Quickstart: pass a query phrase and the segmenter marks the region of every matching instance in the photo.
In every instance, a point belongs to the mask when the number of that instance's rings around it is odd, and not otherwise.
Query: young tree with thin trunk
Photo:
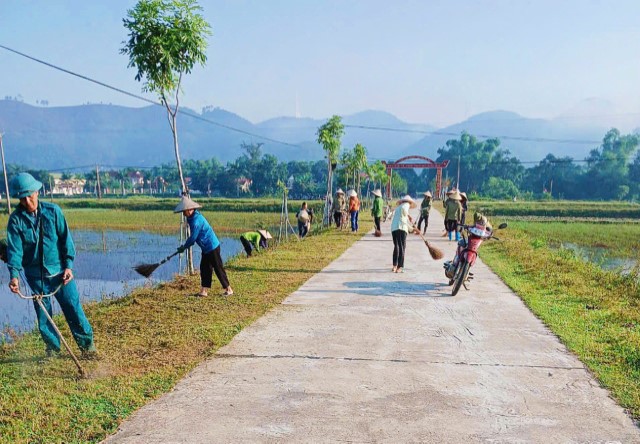
[[[143,91],[156,93],[165,107],[173,136],[174,150],[183,194],[189,194],[183,175],[178,142],[177,117],[182,80],[183,76],[190,73],[196,64],[204,66],[206,59],[207,37],[211,35],[210,26],[200,13],[202,9],[195,0],[139,0],[135,7],[127,11],[127,18],[123,19],[124,26],[129,32],[128,38],[120,52],[130,57],[128,66],[137,69],[136,80],[143,81]]]
[[[327,193],[325,199],[325,206],[323,214],[323,220],[325,224],[329,224],[330,220],[329,214],[331,205],[328,205],[332,198],[332,191],[333,171],[337,165],[341,146],[341,138],[344,134],[344,125],[342,124],[340,116],[334,115],[323,125],[317,129],[317,135],[318,137],[317,142],[322,145],[325,151],[328,165]]]

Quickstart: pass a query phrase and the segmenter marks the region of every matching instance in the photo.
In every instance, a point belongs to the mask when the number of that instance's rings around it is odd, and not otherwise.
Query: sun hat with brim
[[[195,202],[187,196],[183,196],[180,202],[176,207],[174,210],[174,213],[178,213],[187,210],[201,208],[201,205]]]
[[[450,199],[455,200],[462,200],[462,198],[460,194],[457,190],[454,191],[450,193],[447,193]]]
[[[357,192],[354,190],[350,190],[349,195],[349,197],[355,197],[357,196]]]
[[[337,192],[336,190],[336,194],[345,194],[343,190],[341,188],[338,188]]]
[[[430,191],[427,191],[422,194],[426,197],[432,197],[432,195]]]
[[[381,190],[377,189],[373,191],[372,194],[379,197],[383,197],[382,196]]]
[[[467,196],[465,192],[460,192],[461,200],[466,200],[464,201],[468,200]]]
[[[270,233],[266,230],[258,230],[258,234],[259,233],[266,239],[272,239],[272,237]]]
[[[41,189],[43,185],[40,181],[36,180],[31,174],[27,173],[19,173],[11,179],[10,186],[10,193],[12,197],[20,199],[28,196]]]
[[[409,195],[406,195],[400,199],[397,203],[399,205],[400,205],[406,202],[410,204],[410,208],[416,208],[417,204],[416,203]]]

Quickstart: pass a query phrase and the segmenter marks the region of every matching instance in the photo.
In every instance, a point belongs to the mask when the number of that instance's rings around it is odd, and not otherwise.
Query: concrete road
[[[504,284],[483,263],[476,263],[472,289],[451,297],[440,261],[433,261],[419,236],[409,236],[405,274],[391,273],[392,242],[388,223],[381,239],[368,235],[286,299],[283,304],[243,331],[213,358],[192,371],[172,392],[140,410],[107,443],[339,442],[512,443],[640,443],[640,433],[633,423],[585,369]],[[442,218],[433,210],[427,236],[451,258],[455,243],[441,238]]]

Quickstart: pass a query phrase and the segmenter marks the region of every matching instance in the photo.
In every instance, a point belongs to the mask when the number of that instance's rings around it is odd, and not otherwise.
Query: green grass
[[[528,225],[518,226],[514,224],[499,235],[503,242],[490,242],[483,246],[482,258],[523,300],[527,305],[593,373],[603,386],[609,389],[618,402],[630,412],[636,420],[640,418],[640,286],[637,274],[626,276],[602,270],[596,265],[577,259],[569,250],[552,251],[541,238],[570,235],[579,237],[590,236],[593,242],[604,242],[618,237],[617,233],[608,232],[606,236],[600,237],[600,225],[574,227],[558,227],[545,231],[549,224]]]
[[[102,360],[95,362],[84,362],[90,375],[88,379],[77,379],[74,364],[67,358],[38,362],[43,355],[43,345],[36,333],[27,334],[11,345],[0,345],[0,443],[97,442],[116,430],[117,425],[135,410],[172,388],[181,377],[232,339],[234,335],[276,305],[308,279],[337,257],[360,237],[331,229],[308,237],[303,241],[294,240],[249,258],[238,257],[225,264],[236,295],[228,299],[216,296],[201,299],[187,296],[199,290],[199,276],[179,277],[174,281],[153,289],[140,289],[121,299],[87,306],[87,314],[93,325]],[[59,322],[65,335],[69,335],[64,322]]]
[[[472,201],[471,206],[474,211],[478,210],[489,216],[511,216],[558,218],[599,218],[622,219],[640,219],[640,205],[628,202],[610,201],[562,201],[552,200],[550,201]]]

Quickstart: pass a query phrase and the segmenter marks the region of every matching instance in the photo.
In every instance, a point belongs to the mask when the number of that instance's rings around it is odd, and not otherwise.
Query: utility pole
[[[97,197],[99,200],[102,196],[101,188],[100,183],[99,172],[99,168],[97,164],[96,166],[96,191]]]
[[[460,189],[460,163],[461,157],[459,153],[458,159],[457,176],[456,186],[459,191]]]
[[[0,133],[0,149],[4,179],[6,194],[6,195],[8,214],[11,214],[11,209],[10,196],[8,184],[6,168],[4,152],[3,143],[3,133]]]
[[[50,193],[50,199],[52,203],[53,201],[53,188],[51,176],[49,176]]]

